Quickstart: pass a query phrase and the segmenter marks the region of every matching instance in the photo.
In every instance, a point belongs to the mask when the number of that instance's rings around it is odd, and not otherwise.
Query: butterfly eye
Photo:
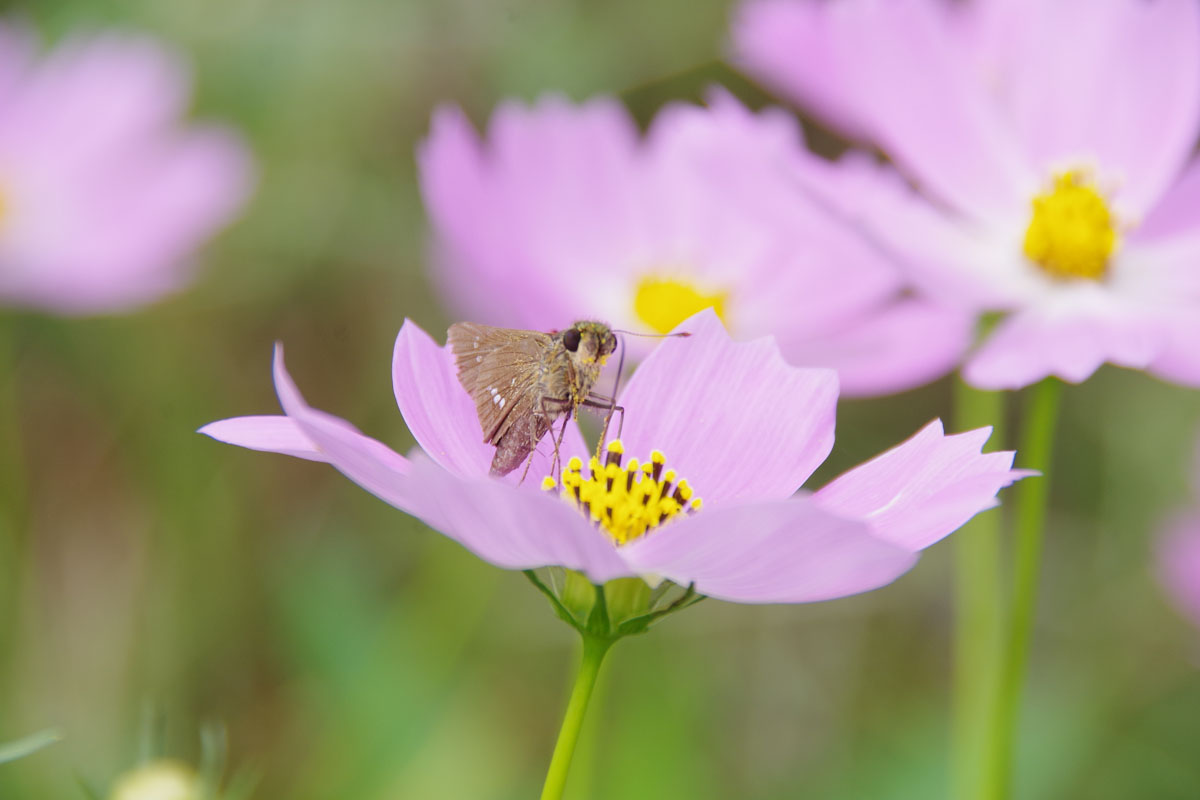
[[[614,352],[617,347],[617,339],[615,334],[609,333],[605,339],[604,350],[605,352],[610,353]]]
[[[581,334],[577,328],[570,328],[563,333],[562,341],[565,348],[570,352],[576,352],[579,346],[581,339]]]

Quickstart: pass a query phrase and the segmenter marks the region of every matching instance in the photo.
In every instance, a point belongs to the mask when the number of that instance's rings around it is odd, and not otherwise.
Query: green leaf
[[[61,733],[54,729],[48,729],[7,744],[0,745],[0,764],[15,760],[31,754],[63,738]]]

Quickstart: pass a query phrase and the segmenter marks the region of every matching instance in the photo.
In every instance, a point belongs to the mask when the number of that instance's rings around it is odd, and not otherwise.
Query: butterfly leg
[[[554,449],[550,474],[561,482],[561,463],[560,448],[565,435],[565,431],[572,418],[572,414],[563,412],[569,410],[571,402],[567,399],[540,397],[541,415],[548,420],[548,426],[552,430],[553,420],[562,413],[563,423],[557,437],[553,438]]]
[[[553,398],[540,398],[536,408],[532,410],[525,420],[526,426],[523,430],[522,437],[523,448],[520,452],[520,459],[528,455],[528,459],[518,485],[522,484],[532,466],[533,457],[542,439],[548,431],[552,432],[553,423],[562,411],[554,406],[561,406],[569,408],[569,401]],[[555,451],[554,464],[558,463],[558,443],[555,441]],[[554,469],[550,472],[553,476]],[[559,437],[561,442],[561,433]]]
[[[532,465],[532,464],[536,450],[531,450],[528,458],[526,461],[526,465],[518,484],[518,486],[523,483]]]
[[[551,471],[551,475],[557,475],[557,478],[561,484],[561,470],[562,468],[560,450],[565,434],[565,430],[571,419],[571,415],[563,415],[563,423],[554,444],[554,452]]]
[[[579,405],[594,409],[601,409],[607,411],[599,440],[597,446],[596,455],[598,459],[602,449],[607,442],[607,435],[612,417],[616,412],[620,412],[620,420],[618,426],[617,438],[620,438],[623,425],[625,411],[623,407],[614,403],[612,399],[599,395],[590,394]]]

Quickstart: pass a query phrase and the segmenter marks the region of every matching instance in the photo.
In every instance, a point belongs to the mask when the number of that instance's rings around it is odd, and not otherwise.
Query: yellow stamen
[[[597,458],[590,459],[588,475],[582,473],[582,460],[576,456],[570,459],[562,476],[562,497],[574,503],[599,527],[611,536],[617,544],[622,545],[636,539],[681,514],[693,513],[702,503],[686,480],[676,482],[675,470],[664,470],[665,456],[659,451],[653,451],[650,460],[642,464],[633,458],[625,467],[621,464],[624,448],[618,439],[609,443],[604,463]],[[543,480],[543,489],[552,490],[556,487],[552,478]]]
[[[728,293],[724,291],[704,292],[688,282],[672,278],[644,277],[638,285],[634,299],[634,311],[647,326],[660,333],[668,333],[681,322],[698,312],[711,306],[723,321]]]
[[[1105,199],[1085,172],[1073,170],[1055,175],[1052,188],[1033,199],[1031,220],[1025,234],[1023,246],[1025,255],[1052,277],[1060,279],[1082,279],[1101,280],[1106,274],[1109,260],[1118,243],[1116,221]]]

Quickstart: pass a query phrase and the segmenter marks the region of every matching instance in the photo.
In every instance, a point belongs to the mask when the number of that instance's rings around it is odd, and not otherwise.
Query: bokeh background
[[[321,466],[222,446],[193,432],[211,419],[277,410],[268,369],[273,341],[286,342],[290,368],[310,400],[402,450],[412,445],[390,394],[392,340],[406,315],[434,333],[449,324],[429,289],[413,153],[436,103],[452,99],[482,123],[499,100],[559,90],[578,100],[599,93],[620,95],[643,122],[663,103],[721,81],[756,106],[767,96],[719,62],[731,3],[709,0],[31,0],[0,5],[53,40],[79,27],[124,26],[152,32],[189,53],[196,73],[196,117],[228,120],[243,129],[259,161],[259,189],[243,220],[206,250],[199,284],[184,294],[127,317],[64,319],[0,309],[0,497],[21,526],[0,540],[0,742],[56,725],[67,739],[0,770],[0,799],[85,797],[80,780],[100,793],[153,742],[169,754],[197,763],[203,726],[225,726],[230,771],[259,775],[255,798],[527,798],[537,795],[560,719],[577,640],[519,575],[492,568]],[[752,607],[709,601],[618,647],[610,658],[568,789],[572,798],[929,798],[946,794],[953,539],[934,547],[908,577],[872,594],[816,606]],[[1200,635],[1171,610],[1153,578],[1150,557],[1156,523],[1189,500],[1188,466],[1200,420],[1200,394],[1110,368],[1065,395],[1035,649],[1021,735],[1020,798],[1194,798],[1200,795]],[[909,395],[842,404],[835,452],[819,479],[869,457],[951,410],[948,380]]]

